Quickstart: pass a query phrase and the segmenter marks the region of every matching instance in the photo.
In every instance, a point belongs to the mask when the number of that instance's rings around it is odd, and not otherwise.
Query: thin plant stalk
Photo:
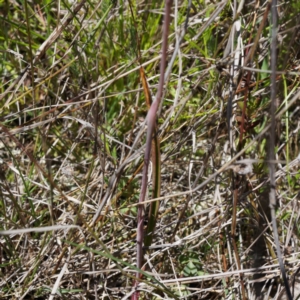
[[[147,116],[147,123],[148,127],[147,129],[146,146],[144,158],[144,163],[141,190],[139,200],[138,214],[137,237],[136,243],[137,251],[137,268],[141,270],[142,264],[143,253],[142,249],[143,245],[144,227],[144,203],[147,189],[148,177],[148,169],[150,157],[152,142],[153,133],[156,121],[156,114],[163,94],[164,82],[165,82],[164,77],[167,59],[168,35],[169,31],[172,0],[166,0],[165,7],[164,22],[163,31],[162,52],[162,56],[160,64],[160,76],[157,94],[151,106]],[[139,298],[139,294],[137,291],[131,296],[134,300]],[[140,276],[140,272],[137,272],[135,286],[137,286]]]
[[[272,31],[271,54],[271,106],[270,110],[271,120],[271,124],[269,134],[269,139],[268,158],[270,161],[275,160],[275,155],[274,151],[275,147],[275,136],[276,120],[275,116],[277,107],[276,106],[276,71],[277,57],[276,53],[277,49],[277,0],[272,0],[271,12],[272,18]],[[272,223],[273,231],[277,254],[279,264],[287,296],[289,300],[293,299],[289,286],[284,267],[279,241],[275,210],[276,204],[276,192],[275,188],[276,183],[275,176],[275,166],[273,163],[269,163],[270,186],[269,199],[269,203],[271,211]]]

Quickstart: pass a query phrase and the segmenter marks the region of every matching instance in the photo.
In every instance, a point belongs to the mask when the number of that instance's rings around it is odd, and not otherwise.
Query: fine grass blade
[[[155,124],[151,148],[151,157],[153,170],[152,175],[152,188],[153,186],[152,194],[152,198],[156,198],[160,197],[160,186],[161,174],[160,151],[160,143],[159,138],[157,135],[157,124]],[[150,203],[149,217],[147,226],[146,233],[144,240],[144,244],[147,248],[152,244],[153,237],[156,223],[159,205],[159,201],[155,201]],[[146,101],[146,103],[149,110],[152,102],[151,94],[148,85],[146,76],[143,67],[140,67],[140,74]]]

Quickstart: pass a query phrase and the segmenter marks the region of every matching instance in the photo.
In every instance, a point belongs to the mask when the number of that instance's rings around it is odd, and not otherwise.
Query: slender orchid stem
[[[163,31],[162,56],[160,66],[160,77],[157,94],[151,106],[147,116],[147,123],[148,127],[147,129],[146,146],[144,158],[144,162],[142,182],[141,191],[139,200],[139,204],[145,201],[148,179],[148,169],[150,158],[152,140],[153,132],[156,120],[156,114],[162,97],[165,79],[164,80],[164,75],[166,67],[167,58],[168,38],[172,1],[173,0],[166,0],[165,7],[164,22]],[[137,238],[137,268],[141,269],[142,265],[143,252],[142,251],[144,230],[143,232],[144,222],[144,205],[140,204],[138,208],[138,215]],[[137,271],[135,285],[136,287],[141,274]],[[136,292],[132,295],[132,299],[138,299],[138,292]]]

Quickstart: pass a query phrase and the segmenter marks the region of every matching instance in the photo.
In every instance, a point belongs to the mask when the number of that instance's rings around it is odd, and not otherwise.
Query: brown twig
[[[276,103],[276,75],[277,53],[276,55],[277,47],[277,0],[272,0],[271,10],[272,20],[272,30],[271,53],[271,106],[270,110],[271,124],[269,132],[269,139],[268,158],[270,161],[275,160],[275,138],[276,118],[275,118],[277,106]],[[276,206],[276,192],[275,187],[276,183],[275,176],[275,166],[273,163],[269,163],[270,188],[269,197],[269,203],[271,211],[272,223],[273,231],[277,254],[278,260],[288,299],[291,300],[293,299],[289,286],[284,267],[279,241],[275,210]]]

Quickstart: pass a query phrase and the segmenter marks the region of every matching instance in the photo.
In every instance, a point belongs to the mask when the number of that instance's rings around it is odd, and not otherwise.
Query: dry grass
[[[41,3],[8,1],[1,3],[1,77],[0,210],[1,230],[0,237],[0,299],[126,299],[130,297],[135,272],[137,212],[145,138],[145,117],[148,111],[138,69],[142,62],[151,92],[155,94],[158,80],[160,53],[162,3],[135,2],[83,1],[72,5],[68,2],[45,2]],[[245,1],[238,19],[233,19],[233,2],[192,1],[188,26],[178,52],[176,46],[184,27],[188,3],[184,1],[174,4],[169,45],[169,60],[175,55],[158,121],[161,155],[161,194],[158,218],[152,246],[145,250],[144,274],[141,286],[141,299],[273,299],[282,288],[269,211],[269,180],[267,163],[270,93],[270,32],[266,1],[259,5]],[[299,3],[279,1],[278,56],[278,100],[276,139],[276,169],[277,221],[282,251],[288,276],[292,278],[299,266],[299,112]],[[233,126],[228,130],[227,108],[232,98]],[[238,20],[241,24],[241,35],[234,34],[233,45],[229,42]],[[152,186],[150,181],[148,203],[151,199]],[[239,59],[233,69],[234,57]],[[242,55],[247,61],[242,65]]]

